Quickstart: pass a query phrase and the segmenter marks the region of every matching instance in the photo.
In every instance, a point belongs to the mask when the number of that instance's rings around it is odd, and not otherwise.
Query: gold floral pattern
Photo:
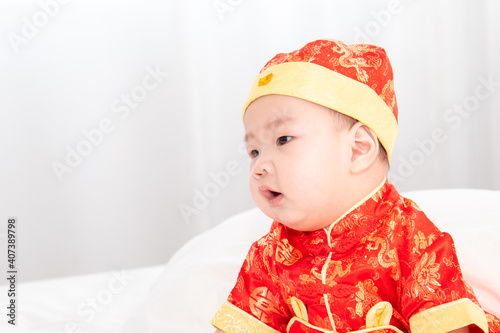
[[[440,269],[440,264],[435,262],[436,260],[436,253],[427,254],[429,253],[424,253],[421,260],[416,263],[415,269],[412,274],[414,279],[412,284],[411,291],[412,296],[418,298],[426,298],[428,294],[433,293],[442,285],[439,283],[440,277],[439,271]]]
[[[378,289],[375,285],[373,280],[369,279],[362,282],[363,281],[358,282],[357,286],[360,290],[355,294],[356,298],[356,304],[355,311],[356,315],[361,316],[365,315],[374,305],[378,303],[379,299],[380,298],[376,297]]]
[[[422,250],[425,250],[428,246],[434,242],[436,238],[436,234],[430,234],[430,235],[426,237],[422,231],[418,230],[416,235],[414,237],[415,246],[414,247],[414,252],[420,254]]]

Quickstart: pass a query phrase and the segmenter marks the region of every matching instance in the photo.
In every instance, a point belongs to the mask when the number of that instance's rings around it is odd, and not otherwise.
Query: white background
[[[400,132],[393,157],[390,178],[401,191],[436,188],[483,188],[500,190],[500,41],[500,2],[483,0],[303,1],[280,0],[102,1],[0,1],[0,235],[4,249],[7,218],[17,217],[19,279],[23,281],[164,263],[183,243],[232,215],[253,206],[247,187],[247,160],[242,147],[241,109],[253,80],[261,68],[275,53],[292,51],[318,38],[337,38],[347,43],[368,42],[385,46],[394,68],[399,111]],[[6,254],[0,250],[0,265],[5,272]]]

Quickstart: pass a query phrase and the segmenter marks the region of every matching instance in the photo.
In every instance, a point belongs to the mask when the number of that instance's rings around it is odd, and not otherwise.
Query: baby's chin
[[[267,216],[291,229],[303,232],[310,232],[320,230],[327,227],[331,224],[331,221],[315,221],[310,219],[304,218],[301,219],[296,217],[288,217],[284,216],[278,217]]]
[[[302,232],[312,232],[324,229],[326,226],[325,227],[321,227],[301,224],[302,223],[282,223],[282,224],[291,229]]]
[[[273,220],[282,224],[289,228],[299,231],[307,232],[312,231],[316,231],[328,227],[334,220],[331,215],[331,211],[320,215],[314,213],[317,211],[317,207],[302,209],[304,208],[291,207],[291,205],[286,202],[276,207],[271,207],[267,202],[259,201],[257,205],[263,213]]]

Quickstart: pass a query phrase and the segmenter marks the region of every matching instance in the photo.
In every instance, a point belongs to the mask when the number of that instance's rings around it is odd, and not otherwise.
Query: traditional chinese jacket
[[[424,332],[445,332],[469,325],[472,332],[500,332],[500,320],[482,310],[471,288],[463,279],[452,238],[449,234],[442,232],[431,222],[414,202],[401,196],[390,182],[386,181],[364,200],[327,228],[311,232],[304,232],[293,230],[277,222],[273,223],[270,232],[252,245],[239,274],[235,287],[211,321],[214,326],[226,332]]]

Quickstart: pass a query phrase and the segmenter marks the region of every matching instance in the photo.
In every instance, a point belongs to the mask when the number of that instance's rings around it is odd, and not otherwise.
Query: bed
[[[267,232],[271,221],[257,209],[251,209],[228,219],[212,229],[194,238],[177,251],[167,264],[123,271],[111,271],[94,274],[18,284],[16,326],[8,325],[4,316],[0,324],[0,332],[116,332],[129,333],[136,332],[201,333],[215,331],[208,322],[213,314],[226,297],[233,285],[241,264],[251,243]],[[403,193],[407,197],[413,199],[440,228],[449,232],[454,237],[464,276],[474,289],[484,309],[498,316],[500,312],[500,212],[500,191],[464,189],[442,189]],[[7,285],[0,285],[1,304],[7,304]]]

